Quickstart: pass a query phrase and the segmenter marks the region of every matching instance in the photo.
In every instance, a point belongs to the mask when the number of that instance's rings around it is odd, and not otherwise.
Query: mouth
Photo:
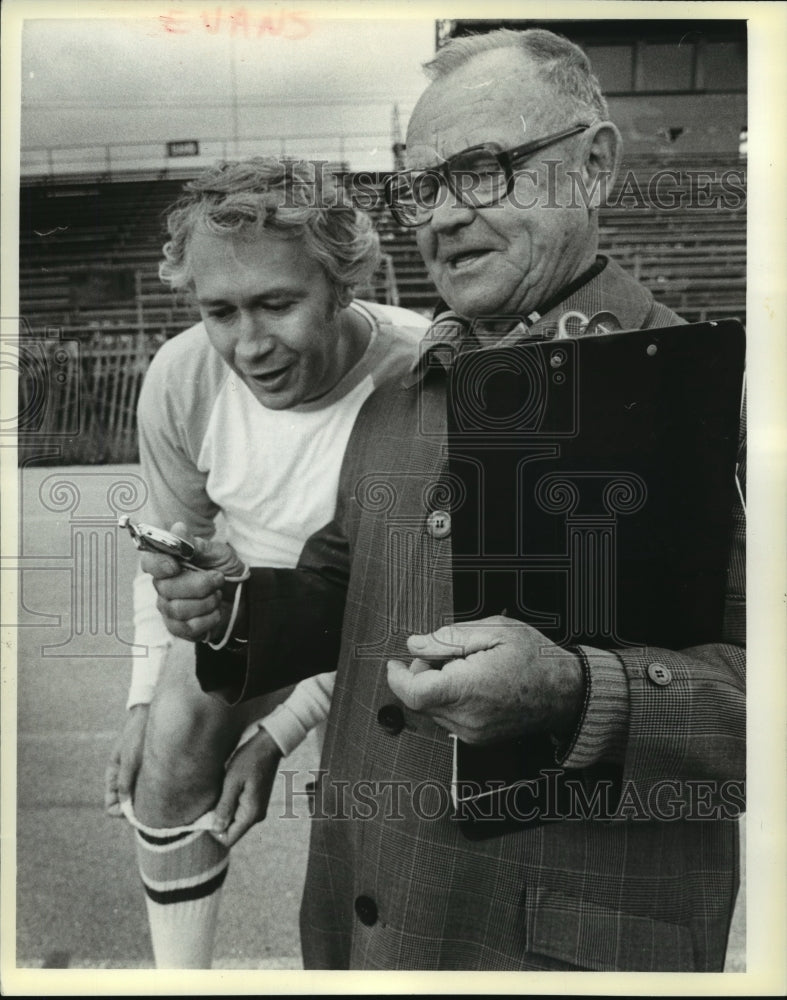
[[[454,271],[461,271],[470,268],[487,257],[487,255],[492,251],[484,248],[478,248],[459,251],[450,254],[445,258],[445,262],[449,270]]]
[[[249,373],[245,373],[245,377],[251,382],[269,391],[279,388],[284,382],[294,363],[291,363],[284,366],[274,368],[261,372]]]

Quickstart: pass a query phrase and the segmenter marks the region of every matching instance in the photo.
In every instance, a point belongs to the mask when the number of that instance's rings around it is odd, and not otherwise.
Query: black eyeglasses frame
[[[515,165],[535,153],[588,129],[592,125],[583,123],[509,149],[504,149],[496,142],[486,142],[466,148],[449,157],[440,165],[417,173],[417,177],[437,175],[462,206],[474,208],[487,208],[497,204],[511,193],[515,177],[514,171]],[[463,190],[452,179],[452,175],[462,171],[452,171],[451,164],[478,152],[490,153],[502,168],[506,181],[504,189],[493,201],[483,203],[467,201],[468,192]],[[431,220],[434,208],[424,217],[417,220],[410,218],[397,206],[394,187],[398,180],[412,177],[414,171],[402,171],[388,177],[384,186],[385,201],[396,222],[406,228],[419,228]]]

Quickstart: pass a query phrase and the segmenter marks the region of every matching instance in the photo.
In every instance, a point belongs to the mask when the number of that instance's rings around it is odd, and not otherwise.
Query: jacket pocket
[[[528,951],[558,959],[581,968],[597,971],[695,971],[693,942],[689,927],[648,917],[613,910],[600,905],[549,890],[540,890],[527,900],[526,907],[526,927]]]

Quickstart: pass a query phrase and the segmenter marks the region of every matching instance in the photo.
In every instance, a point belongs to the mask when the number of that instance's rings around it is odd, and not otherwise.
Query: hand
[[[261,730],[237,750],[231,759],[225,775],[221,797],[215,809],[216,819],[212,834],[224,845],[231,847],[256,823],[265,818],[273,784],[282,756],[281,750],[265,729]]]
[[[409,708],[424,713],[467,743],[484,744],[518,737],[529,732],[548,732],[559,737],[569,734],[576,725],[582,708],[584,693],[583,671],[577,656],[558,647],[534,628],[503,616],[495,616],[477,621],[444,626],[431,635],[410,636],[407,646],[416,657],[409,666],[398,660],[388,661],[388,682],[393,692]],[[441,670],[432,669],[429,662],[446,661]]]
[[[186,525],[177,521],[170,530],[190,541],[196,547],[192,562],[201,569],[185,567],[171,556],[145,551],[141,558],[141,569],[151,575],[159,596],[157,606],[169,631],[175,636],[193,641],[208,637],[218,638],[223,635],[230,617],[232,600],[236,584],[226,584],[226,578],[240,576],[246,568],[233,548],[227,543],[190,537]]]
[[[136,704],[128,711],[124,728],[113,749],[105,774],[105,810],[112,817],[122,817],[120,803],[125,799],[132,798],[137,776],[141,765],[145,734],[150,705],[144,704]]]

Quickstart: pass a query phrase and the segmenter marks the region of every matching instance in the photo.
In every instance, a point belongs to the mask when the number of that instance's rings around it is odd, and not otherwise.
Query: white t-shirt
[[[366,351],[357,364],[321,399],[285,410],[266,410],[211,346],[202,322],[164,344],[150,364],[139,399],[138,420],[141,465],[149,496],[137,519],[165,528],[182,520],[196,536],[226,538],[247,564],[286,568],[295,567],[307,537],[330,521],[334,513],[341,462],[359,409],[377,385],[407,373],[418,356],[418,345],[429,324],[426,318],[402,308],[355,301],[351,307],[368,321],[372,332]],[[127,707],[151,701],[166,652],[174,641],[156,608],[156,594],[150,576],[139,572],[134,581],[135,643],[148,647],[147,656],[135,658]],[[286,754],[298,745],[310,728],[328,714],[334,674],[304,680],[264,723]]]

